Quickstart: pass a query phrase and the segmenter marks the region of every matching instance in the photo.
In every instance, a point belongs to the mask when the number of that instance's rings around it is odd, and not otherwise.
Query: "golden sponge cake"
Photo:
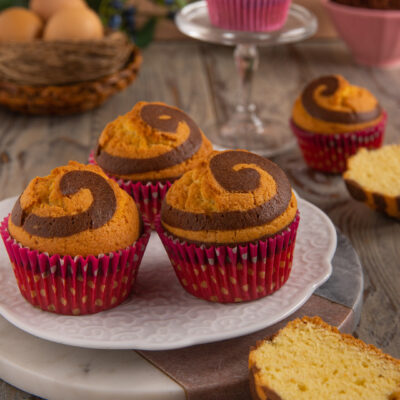
[[[352,197],[359,201],[363,202],[373,209],[383,212],[392,217],[400,218],[400,145],[387,145],[378,150],[374,150],[360,149],[356,155],[349,158],[347,169],[343,175],[346,185]]]
[[[306,317],[290,322],[272,338],[258,343],[256,348],[251,350],[249,360],[251,390],[253,399],[258,400],[380,400],[400,400],[400,360],[395,359],[373,346],[366,344],[350,335],[342,334],[335,328],[325,323],[318,317],[311,318]]]

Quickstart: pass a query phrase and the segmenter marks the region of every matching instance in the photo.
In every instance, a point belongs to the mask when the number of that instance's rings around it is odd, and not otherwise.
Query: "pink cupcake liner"
[[[289,277],[291,270],[297,230],[300,218],[298,212],[295,219],[284,231],[267,239],[245,245],[238,245],[234,247],[226,246],[214,246],[206,247],[179,241],[163,229],[160,219],[156,219],[156,229],[167,252],[176,274],[183,288],[192,295],[205,300],[224,303],[230,303],[254,300],[270,295],[282,287]]]
[[[290,6],[291,0],[207,0],[209,16],[212,24],[223,29],[260,32],[265,32],[278,30],[285,24]]]
[[[315,133],[303,130],[296,125],[292,119],[290,122],[291,128],[296,137],[306,163],[312,168],[323,172],[334,173],[340,173],[346,170],[347,160],[350,156],[356,153],[358,149],[364,147],[370,149],[380,148],[383,142],[385,129],[388,114],[384,113],[383,117],[378,124],[365,130],[340,134],[327,135]]]
[[[162,202],[167,192],[173,183],[167,180],[164,184],[159,182],[154,184],[150,182],[146,183],[126,181],[119,179],[120,180],[115,179],[120,187],[133,197],[138,206],[144,219],[146,219],[150,224],[153,230],[154,227],[155,218],[160,214]]]
[[[154,226],[155,218],[159,215],[162,202],[166,194],[173,182],[169,181],[153,183],[151,182],[143,183],[145,182],[135,182],[119,179],[111,175],[106,174],[112,179],[117,182],[119,186],[129,194],[136,202],[144,219],[148,221],[154,230]],[[97,165],[92,152],[89,157],[89,164]]]
[[[73,257],[69,256],[51,255],[24,247],[13,239],[7,230],[9,216],[2,221],[0,228],[0,232],[10,259],[20,292],[29,303],[45,311],[68,315],[79,315],[92,314],[112,308],[118,305],[128,297],[136,280],[139,267],[150,236],[148,227],[139,239],[131,246],[122,250],[103,255],[83,257],[79,256]]]

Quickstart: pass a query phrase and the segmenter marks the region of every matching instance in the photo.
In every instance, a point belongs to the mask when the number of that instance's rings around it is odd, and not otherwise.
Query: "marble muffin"
[[[71,162],[67,165],[59,167],[53,170],[50,175],[33,179],[17,200],[9,217],[3,222],[1,233],[11,260],[21,293],[34,305],[46,310],[67,314],[83,314],[100,311],[116,305],[125,299],[131,290],[149,234],[145,232],[138,209],[133,199],[112,180],[107,177],[99,167]]]
[[[256,346],[251,349],[249,356],[249,372],[250,388],[253,400],[352,400],[356,399],[393,400],[400,400],[400,360],[395,359],[373,346],[366,343],[347,334],[343,334],[336,328],[326,323],[319,317],[304,317],[290,322],[272,337],[258,342]]]
[[[242,149],[222,152],[214,152],[196,168],[188,172],[172,185],[163,202],[158,230],[169,255],[178,277],[185,288],[194,295],[210,300],[226,302],[250,300],[264,296],[280,288],[289,276],[292,260],[298,220],[297,201],[286,175],[277,165],[266,159]],[[250,280],[248,274],[255,274],[258,278]],[[222,278],[219,274],[228,278],[228,285]]]
[[[131,111],[108,124],[100,136],[94,155],[94,161],[110,176],[116,179],[125,190],[134,197],[139,205],[144,216],[151,221],[158,214],[162,199],[171,183],[193,168],[212,151],[212,145],[201,130],[191,118],[181,110],[163,103],[155,102],[151,103],[140,102],[135,105]]]
[[[12,237],[23,245],[37,251],[63,255],[84,256],[108,253],[128,247],[140,237],[141,223],[140,217],[137,207],[132,198],[119,188],[117,184],[106,176],[100,168],[92,165],[88,166],[71,161],[68,165],[56,168],[47,177],[37,177],[32,180],[17,201],[12,211],[8,224],[8,229]]]
[[[197,165],[201,159],[208,155],[212,149],[211,144],[193,120],[181,110],[163,103],[153,102],[154,103],[140,102],[135,105],[131,111],[108,124],[100,136],[95,154],[95,159],[98,165],[106,172],[111,175],[125,180],[146,182],[151,181],[175,180]]]
[[[347,170],[344,172],[343,177],[347,188],[351,196],[355,199],[364,203],[374,210],[382,212],[391,217],[400,219],[400,145],[387,145],[377,150],[360,149],[356,154],[349,158]]]
[[[377,148],[382,144],[386,120],[386,114],[377,100],[367,89],[352,85],[340,75],[322,76],[308,84],[296,100],[293,106],[291,124],[292,129],[297,138],[306,163],[313,168],[326,172],[341,172],[345,170],[348,157],[356,152],[360,147]]]

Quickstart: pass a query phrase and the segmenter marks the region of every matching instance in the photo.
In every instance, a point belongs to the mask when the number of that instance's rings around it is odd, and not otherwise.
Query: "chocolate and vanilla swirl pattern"
[[[238,237],[240,242],[245,242],[247,237],[252,240],[274,234],[289,225],[295,217],[296,209],[295,201],[289,181],[283,171],[276,165],[267,159],[246,151],[236,150],[237,151],[214,152],[206,163],[196,171],[187,173],[193,176],[185,175],[171,187],[163,203],[161,213],[161,221],[166,229],[180,238],[195,241],[197,237],[205,238],[209,232],[218,232],[221,240],[210,237],[211,241],[228,243]],[[179,204],[175,200],[179,196],[187,197],[185,205]],[[186,179],[190,185],[185,190],[184,183]],[[193,211],[192,205],[196,205],[197,209]],[[203,213],[199,208],[203,207]]]
[[[189,129],[189,134],[185,141],[165,152],[152,157],[138,158],[113,155],[108,152],[99,144],[95,152],[95,159],[98,165],[106,172],[113,175],[124,175],[141,174],[153,171],[163,170],[172,167],[189,159],[197,153],[202,145],[203,139],[200,129],[190,117],[182,111],[176,108],[160,103],[147,103],[141,107],[138,116],[147,126],[154,130],[171,134],[178,134],[178,128],[181,123],[186,124]]]
[[[377,102],[373,109],[366,111],[351,110],[341,111],[325,107],[318,103],[316,96],[318,89],[323,89],[318,92],[318,96],[328,98],[335,95],[338,90],[340,90],[340,82],[338,77],[334,75],[321,77],[311,82],[304,90],[301,96],[302,103],[306,111],[313,117],[323,121],[342,124],[358,124],[365,123],[376,120],[381,115],[382,111],[380,106]]]
[[[37,215],[33,213],[28,213],[22,209],[19,197],[11,213],[11,219],[15,226],[21,227],[27,232],[32,235],[45,238],[67,237],[89,229],[95,229],[99,228],[108,222],[114,215],[116,208],[116,198],[113,190],[105,178],[91,171],[71,171],[62,176],[59,186],[62,195],[67,196],[76,194],[79,190],[85,188],[89,189],[93,197],[93,201],[90,207],[85,211],[76,214],[57,217],[45,217]]]
[[[8,229],[11,236],[25,247],[50,254],[81,256],[104,254],[126,248],[137,240],[142,230],[140,215],[133,199],[112,180],[107,177],[99,167],[91,165],[85,165],[72,161],[67,165],[55,169],[47,176],[34,178],[18,199],[8,221]]]

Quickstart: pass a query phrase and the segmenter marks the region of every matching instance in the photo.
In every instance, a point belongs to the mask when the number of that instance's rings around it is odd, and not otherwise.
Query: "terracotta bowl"
[[[364,65],[383,67],[389,67],[400,66],[400,11],[396,10],[379,10],[348,6],[335,3],[329,0],[321,0],[328,12],[339,34],[347,44],[357,62]]]

